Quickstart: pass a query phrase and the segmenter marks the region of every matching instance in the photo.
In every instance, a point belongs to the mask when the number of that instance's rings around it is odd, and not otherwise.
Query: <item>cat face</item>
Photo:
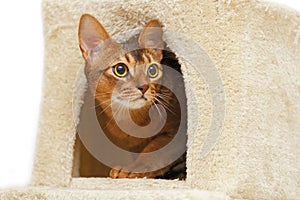
[[[118,103],[124,106],[134,109],[140,108],[150,104],[155,101],[155,97],[160,88],[159,84],[161,81],[163,75],[163,71],[162,67],[160,63],[161,57],[160,55],[154,52],[147,50],[135,50],[127,53],[123,56],[115,60],[111,67],[104,72],[108,79],[113,80],[116,82],[111,98],[114,103]],[[102,82],[108,80],[100,78],[98,86],[101,88]],[[109,92],[104,89],[100,93]]]
[[[160,85],[163,75],[163,68],[161,64],[162,56],[162,49],[164,45],[162,38],[162,26],[157,20],[153,20],[148,23],[141,32],[138,38],[134,39],[124,44],[117,43],[116,41],[112,40],[101,24],[93,17],[89,15],[83,15],[80,22],[79,31],[79,38],[82,54],[86,61],[86,66],[85,70],[90,88],[96,99],[100,104],[102,108],[108,107],[112,102],[132,109],[137,109],[154,104],[156,95],[160,90]]]

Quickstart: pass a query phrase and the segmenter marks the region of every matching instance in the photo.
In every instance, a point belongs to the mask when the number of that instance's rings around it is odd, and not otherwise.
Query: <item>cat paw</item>
[[[119,174],[121,173],[122,167],[118,166],[113,168],[110,170],[109,176],[112,178],[118,178]]]
[[[132,172],[129,170],[128,169],[117,166],[117,167],[112,168],[110,171],[109,176],[112,178],[142,178],[147,176],[146,174],[142,173],[136,173]]]

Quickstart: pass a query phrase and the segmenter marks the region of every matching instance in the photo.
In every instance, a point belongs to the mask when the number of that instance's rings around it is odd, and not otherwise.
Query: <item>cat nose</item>
[[[140,84],[137,86],[138,90],[140,90],[142,93],[143,94],[148,90],[149,86],[148,84]]]

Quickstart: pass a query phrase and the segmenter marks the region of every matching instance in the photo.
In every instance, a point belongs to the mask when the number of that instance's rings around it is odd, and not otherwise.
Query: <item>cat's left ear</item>
[[[159,50],[162,50],[164,47],[164,42],[162,38],[163,36],[162,24],[157,20],[150,20],[145,26],[140,35],[138,40],[140,47],[145,48],[151,48]]]

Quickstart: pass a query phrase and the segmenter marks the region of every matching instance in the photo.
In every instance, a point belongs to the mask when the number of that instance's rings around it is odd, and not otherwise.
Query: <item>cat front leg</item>
[[[167,171],[168,171],[169,167],[155,171],[149,172],[140,173],[135,171],[141,171],[136,169],[137,168],[136,166],[122,167],[118,166],[111,169],[110,174],[109,174],[111,178],[142,178],[146,177],[147,178],[154,178],[163,174]],[[144,166],[139,167],[146,170],[144,171],[148,171],[144,168]]]
[[[158,157],[150,157],[144,153],[152,152],[158,149],[163,146],[170,141],[170,137],[163,135],[159,136],[161,137],[157,137],[148,144],[143,150],[134,163],[128,166],[123,167],[119,166],[112,168],[109,175],[112,178],[142,178],[144,177],[149,178],[153,178],[158,177],[163,175],[167,172],[174,166],[178,164],[178,162],[183,162],[182,157],[178,159],[174,162],[172,162],[172,152],[164,152]],[[158,169],[156,168],[160,168],[160,169],[153,171],[153,169]],[[181,143],[177,145],[182,145]],[[185,163],[185,158],[184,161]]]

